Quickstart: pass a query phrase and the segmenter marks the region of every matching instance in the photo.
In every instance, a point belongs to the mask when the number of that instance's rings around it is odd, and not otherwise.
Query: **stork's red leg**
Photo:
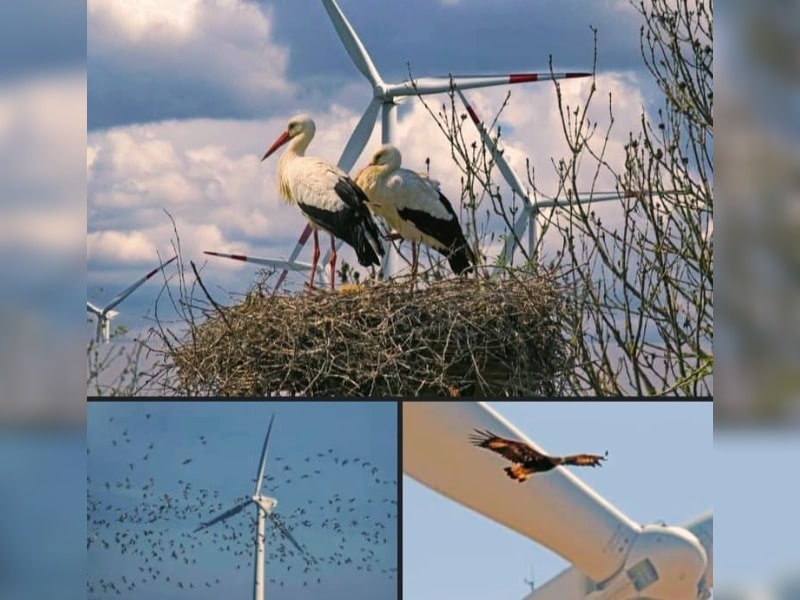
[[[412,255],[411,278],[411,285],[413,291],[415,284],[416,276],[418,268],[419,250],[419,246],[416,242],[412,242]]]
[[[335,269],[337,256],[336,251],[336,241],[333,235],[331,235],[331,252],[329,266],[330,264],[330,288],[333,292],[335,285]]]
[[[318,233],[316,229],[313,229],[313,241],[314,245],[312,257],[312,265],[310,279],[308,285],[309,289],[314,289],[314,279],[320,254],[319,242],[318,237]]]

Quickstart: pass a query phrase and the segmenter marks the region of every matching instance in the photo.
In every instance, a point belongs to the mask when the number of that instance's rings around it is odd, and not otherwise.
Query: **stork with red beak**
[[[334,290],[336,257],[335,238],[339,238],[355,249],[360,264],[365,267],[380,265],[380,257],[385,253],[380,241],[379,230],[367,206],[369,201],[364,193],[344,171],[319,159],[305,156],[305,151],[315,135],[315,123],[308,115],[302,114],[290,118],[287,128],[264,154],[262,162],[283,145],[289,143],[278,164],[278,183],[280,195],[289,203],[295,203],[307,219],[313,230],[314,249],[312,259],[311,277],[308,286],[313,290],[314,278],[320,253],[318,235],[318,228],[331,234],[330,285]]]

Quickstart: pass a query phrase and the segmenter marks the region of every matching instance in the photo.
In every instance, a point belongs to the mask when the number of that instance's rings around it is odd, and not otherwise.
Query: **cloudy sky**
[[[76,318],[85,298],[86,181],[84,168],[86,141],[86,3],[73,0],[35,0],[22,3],[5,3],[0,9],[0,234],[0,280],[6,282],[0,303],[0,338],[5,340],[0,354],[0,420],[32,417],[53,408],[63,415],[83,414],[85,342],[83,323]]]
[[[174,217],[185,261],[204,262],[203,250],[238,252],[260,256],[287,257],[305,223],[298,210],[279,199],[275,183],[276,161],[258,162],[265,149],[281,133],[289,117],[302,110],[313,114],[318,133],[308,152],[335,163],[370,99],[369,85],[353,65],[319,0],[301,0],[293,3],[232,0],[178,0],[167,5],[151,0],[117,3],[89,0],[87,8],[88,60],[88,135],[87,164],[89,300],[101,304],[174,252],[175,233],[165,210]],[[638,53],[638,14],[623,0],[587,3],[550,1],[489,3],[472,0],[423,0],[389,5],[344,0],[340,3],[385,81],[401,81],[410,70],[415,76],[546,71],[552,54],[556,70],[591,70],[593,55],[592,25],[599,27],[598,94],[593,116],[607,120],[607,94],[613,91],[617,124],[609,151],[612,157],[622,156],[622,146],[651,90]],[[541,167],[537,176],[545,190],[554,179],[547,164],[563,150],[553,85],[547,83],[516,86],[502,121],[508,160],[522,173],[527,157]],[[449,147],[420,102],[412,100],[400,106],[396,139],[407,166],[422,169],[430,156],[431,172],[452,200],[460,198],[459,171],[449,158]],[[256,275],[255,267],[213,258],[202,271],[205,282],[224,301],[226,292],[246,292]],[[161,286],[152,282],[125,302],[118,322],[134,329],[140,327]],[[469,91],[468,98],[486,118],[495,114],[508,88]],[[564,86],[565,98],[574,105],[584,100],[591,83],[574,79]],[[379,126],[356,166],[363,165],[379,141]],[[298,290],[302,282],[296,279],[289,286]],[[434,107],[447,97],[433,97]],[[310,248],[300,258],[309,260]]]

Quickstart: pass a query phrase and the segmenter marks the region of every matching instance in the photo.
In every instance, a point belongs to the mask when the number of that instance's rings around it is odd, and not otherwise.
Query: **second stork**
[[[440,191],[438,183],[421,174],[401,167],[402,158],[399,149],[386,143],[374,153],[370,164],[357,175],[356,182],[369,198],[371,211],[384,219],[396,232],[395,236],[412,242],[412,282],[415,277],[418,265],[417,243],[424,243],[446,256],[452,270],[459,275],[471,269],[476,261],[475,256],[463,234],[455,212],[447,198]]]
[[[314,121],[307,115],[301,114],[290,119],[287,128],[264,154],[262,162],[284,144],[290,144],[279,160],[278,181],[280,194],[288,203],[296,203],[313,229],[314,248],[309,288],[312,288],[320,252],[319,248],[318,229],[326,230],[332,237],[332,253],[330,259],[330,288],[334,289],[336,254],[334,237],[340,238],[355,249],[359,263],[363,266],[380,265],[380,258],[384,253],[380,240],[380,232],[367,207],[368,200],[362,190],[341,170],[316,158],[307,157],[303,154],[316,133]]]

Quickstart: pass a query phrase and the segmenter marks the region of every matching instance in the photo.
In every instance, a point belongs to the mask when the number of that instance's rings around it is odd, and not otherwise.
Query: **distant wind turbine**
[[[523,207],[513,226],[513,236],[507,237],[501,256],[504,263],[510,264],[517,241],[521,241],[526,228],[528,229],[528,257],[534,259],[538,240],[538,216],[543,208],[563,208],[570,211],[574,204],[588,204],[640,196],[646,193],[652,195],[685,195],[686,191],[676,190],[651,190],[647,191],[623,190],[611,192],[591,192],[582,197],[575,197],[564,199],[544,197],[536,200],[504,158],[502,150],[498,149],[496,141],[491,136],[475,110],[460,89],[455,89],[481,136],[484,145],[489,151],[500,172],[514,193],[524,201]]]
[[[347,143],[337,166],[348,173],[364,149],[374,128],[379,113],[381,111],[382,143],[393,143],[396,120],[396,107],[399,102],[411,96],[448,92],[454,87],[464,89],[590,76],[591,72],[577,72],[543,73],[533,72],[509,74],[469,75],[456,75],[445,77],[425,77],[394,83],[384,82],[363,44],[335,0],[321,0],[344,46],[357,68],[371,84],[373,96]],[[291,254],[275,286],[275,291],[279,289],[311,233],[310,227],[306,226]],[[389,261],[390,252],[386,252],[380,269],[385,274]],[[322,264],[328,264],[329,252],[322,258]]]
[[[87,311],[95,315],[96,319],[96,342],[101,342],[108,343],[110,339],[110,321],[120,314],[114,308],[145,282],[172,262],[178,258],[175,256],[154,269],[131,285],[116,296],[107,304],[101,308],[87,301]]]
[[[267,517],[271,520],[278,530],[299,552],[307,561],[313,561],[309,554],[299,544],[273,511],[277,505],[277,499],[260,494],[264,479],[266,463],[270,437],[275,418],[274,413],[270,420],[261,453],[253,496],[243,501],[209,521],[202,524],[194,530],[195,533],[221,522],[241,512],[252,503],[257,507],[256,555],[255,559],[254,592],[253,596],[254,600],[263,600],[265,585],[265,533]]]
[[[564,200],[560,201],[556,198],[549,198],[536,201],[527,188],[509,165],[503,155],[502,151],[498,149],[496,142],[488,132],[485,125],[460,89],[455,89],[457,93],[481,136],[484,145],[489,152],[505,180],[515,194],[524,201],[522,209],[514,223],[512,231],[513,235],[508,236],[501,254],[501,262],[505,264],[511,264],[514,250],[518,241],[522,241],[522,236],[527,226],[528,232],[528,256],[533,259],[538,241],[538,225],[537,218],[542,209],[553,207],[569,207],[569,202]],[[632,196],[635,193],[624,193],[612,192],[592,195],[588,201],[595,202],[607,201]],[[574,202],[582,202],[578,198]]]

